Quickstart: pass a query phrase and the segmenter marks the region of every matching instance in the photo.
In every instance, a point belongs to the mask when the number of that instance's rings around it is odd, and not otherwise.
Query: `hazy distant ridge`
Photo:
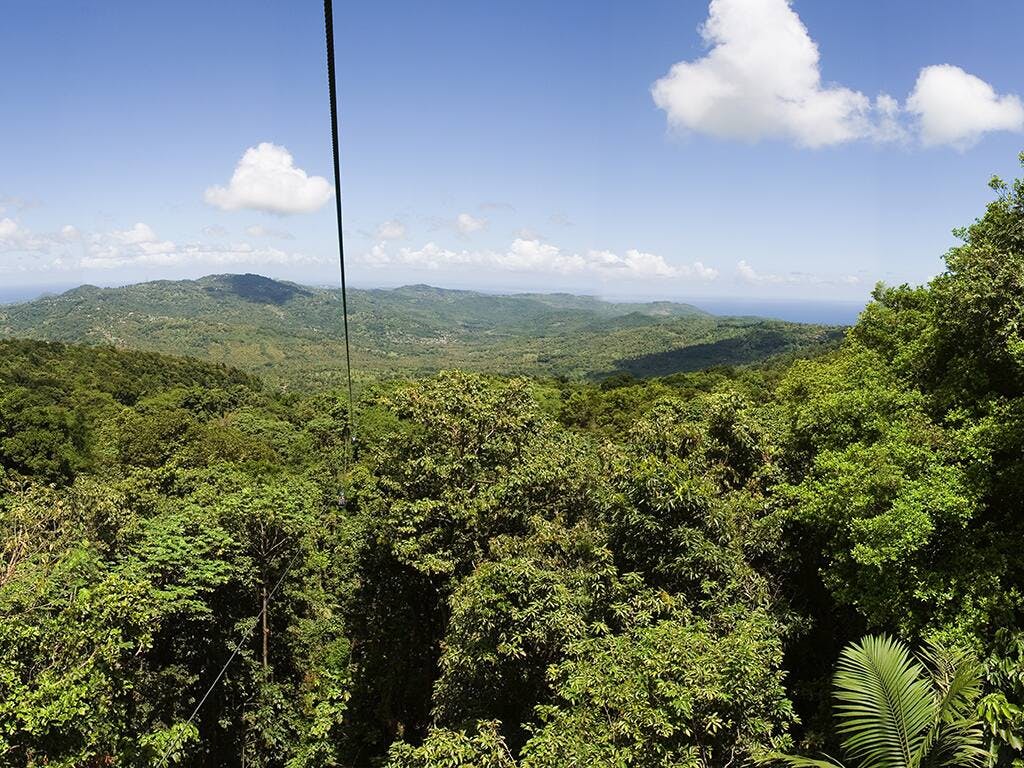
[[[416,375],[454,366],[497,373],[599,377],[621,369],[639,375],[662,374],[720,364],[745,363],[775,354],[813,348],[839,337],[839,329],[756,319],[717,317],[688,304],[668,302],[618,303],[568,294],[523,294],[503,296],[413,284],[390,290],[350,290],[349,301],[354,361],[359,376]],[[58,295],[0,309],[0,336],[108,344],[197,357],[227,363],[283,383],[302,384],[338,381],[344,345],[339,291],[249,275],[212,275],[196,280],[156,281],[115,288],[79,287]]]

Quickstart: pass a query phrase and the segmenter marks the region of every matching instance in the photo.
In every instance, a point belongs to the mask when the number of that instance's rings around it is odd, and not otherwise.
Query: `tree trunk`
[[[265,578],[262,585],[262,664],[265,673],[268,666],[269,629],[268,622],[268,592]]]

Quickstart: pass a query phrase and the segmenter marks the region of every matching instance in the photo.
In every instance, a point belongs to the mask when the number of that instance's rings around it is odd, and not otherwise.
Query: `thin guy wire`
[[[192,723],[204,704],[225,674],[228,668],[241,649],[245,637],[242,637],[235,646],[231,654],[218,673],[186,721],[185,725]],[[259,624],[270,603],[296,560],[301,549],[297,548],[274,586],[256,617],[256,621],[253,628]],[[173,739],[163,754],[156,768],[163,768],[173,749],[180,744],[181,734]]]

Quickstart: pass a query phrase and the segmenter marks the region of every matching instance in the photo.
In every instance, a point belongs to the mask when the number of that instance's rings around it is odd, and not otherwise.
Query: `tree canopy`
[[[844,754],[856,766],[1019,765],[1024,758],[1024,249],[1024,182],[992,181],[995,199],[946,256],[946,270],[926,286],[881,286],[840,345],[762,363],[639,379],[620,374],[599,385],[572,378],[504,377],[460,370],[364,383],[358,401],[355,453],[349,454],[347,399],[333,389],[273,387],[234,368],[145,352],[25,340],[0,342],[0,764],[15,766],[153,766],[165,753],[173,765],[551,768],[567,765],[737,767],[799,754]],[[266,286],[247,299],[265,309],[295,298]]]

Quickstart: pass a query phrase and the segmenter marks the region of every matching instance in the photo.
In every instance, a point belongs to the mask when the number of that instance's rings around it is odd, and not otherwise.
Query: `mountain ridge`
[[[573,379],[593,379],[624,371],[643,376],[754,362],[772,355],[817,349],[841,336],[840,328],[751,318],[718,317],[688,304],[669,302],[611,302],[592,297],[561,293],[490,294],[418,284],[391,289],[350,289],[348,298],[354,367],[363,381],[392,376],[417,376],[455,367],[491,373],[561,376]],[[253,274],[223,273],[190,280],[158,280],[111,288],[83,285],[58,294],[0,308],[0,336],[110,345],[199,358],[234,366],[286,387],[340,382],[344,347],[339,289],[303,285]]]

